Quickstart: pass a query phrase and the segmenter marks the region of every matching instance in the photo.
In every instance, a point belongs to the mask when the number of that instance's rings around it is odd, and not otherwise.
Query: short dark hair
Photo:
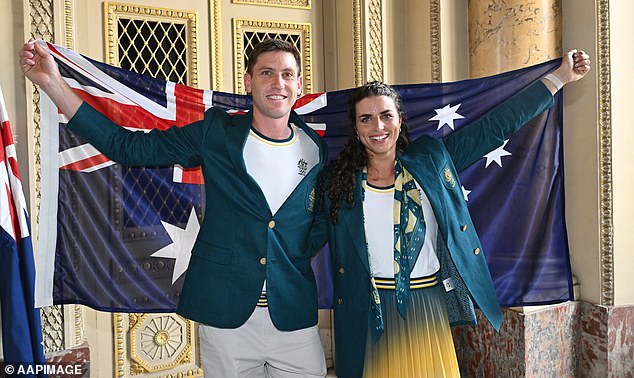
[[[291,53],[294,56],[297,66],[299,76],[301,73],[301,59],[298,51],[292,43],[279,39],[274,39],[270,38],[262,41],[256,44],[253,49],[248,54],[248,63],[246,72],[251,75],[253,74],[253,70],[258,58],[261,53],[278,51]]]

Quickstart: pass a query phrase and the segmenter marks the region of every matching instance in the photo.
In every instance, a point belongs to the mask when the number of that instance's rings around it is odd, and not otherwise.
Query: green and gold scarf
[[[415,264],[414,257],[424,244],[425,234],[425,225],[419,190],[413,177],[403,166],[398,158],[395,163],[395,172],[393,217],[394,223],[394,262],[397,308],[400,315],[406,319],[409,300],[409,292],[411,268]],[[382,335],[384,328],[379,296],[371,266],[371,275],[370,282],[372,295],[371,302],[371,315],[373,327],[373,334],[376,340]],[[367,167],[362,171],[362,189],[367,183]],[[362,196],[365,197],[365,191]]]

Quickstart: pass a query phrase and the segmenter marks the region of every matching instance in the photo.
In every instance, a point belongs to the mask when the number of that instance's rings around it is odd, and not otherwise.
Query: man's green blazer
[[[252,124],[252,112],[230,116],[217,107],[209,109],[202,120],[183,127],[172,127],[164,131],[154,130],[148,133],[132,132],[117,126],[85,102],[68,124],[69,128],[86,139],[109,158],[124,165],[140,166],[149,165],[155,166],[179,164],[185,167],[201,166],[205,184],[205,216],[194,246],[176,312],[190,319],[216,327],[235,328],[243,324],[254,311],[265,280],[270,316],[277,329],[287,331],[309,327],[317,324],[317,297],[316,284],[310,262],[312,256],[306,244],[309,230],[313,221],[314,190],[316,179],[326,160],[326,150],[320,137],[292,111],[289,121],[304,130],[319,147],[320,161],[302,180],[279,210],[273,215],[259,186],[247,173],[243,156],[243,148]]]

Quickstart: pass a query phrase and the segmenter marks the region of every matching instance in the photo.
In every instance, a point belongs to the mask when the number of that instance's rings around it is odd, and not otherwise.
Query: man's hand
[[[48,50],[36,42],[36,41],[32,39],[25,43],[19,54],[20,60],[20,66],[24,75],[30,80],[44,89],[54,81],[62,79],[53,57]]]
[[[51,99],[55,104],[68,118],[72,118],[82,103],[81,99],[68,85],[62,77],[55,61],[53,57],[46,47],[31,38],[23,47],[19,53],[21,70],[26,77],[41,88]]]

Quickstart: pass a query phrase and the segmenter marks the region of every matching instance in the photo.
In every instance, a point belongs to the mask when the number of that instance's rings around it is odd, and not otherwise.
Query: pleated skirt
[[[406,319],[403,319],[397,311],[395,291],[387,289],[379,289],[385,331],[378,341],[374,341],[369,328],[367,339],[364,370],[364,378],[393,378],[456,377],[460,376],[456,354],[441,284],[430,287],[410,290],[410,300]]]

